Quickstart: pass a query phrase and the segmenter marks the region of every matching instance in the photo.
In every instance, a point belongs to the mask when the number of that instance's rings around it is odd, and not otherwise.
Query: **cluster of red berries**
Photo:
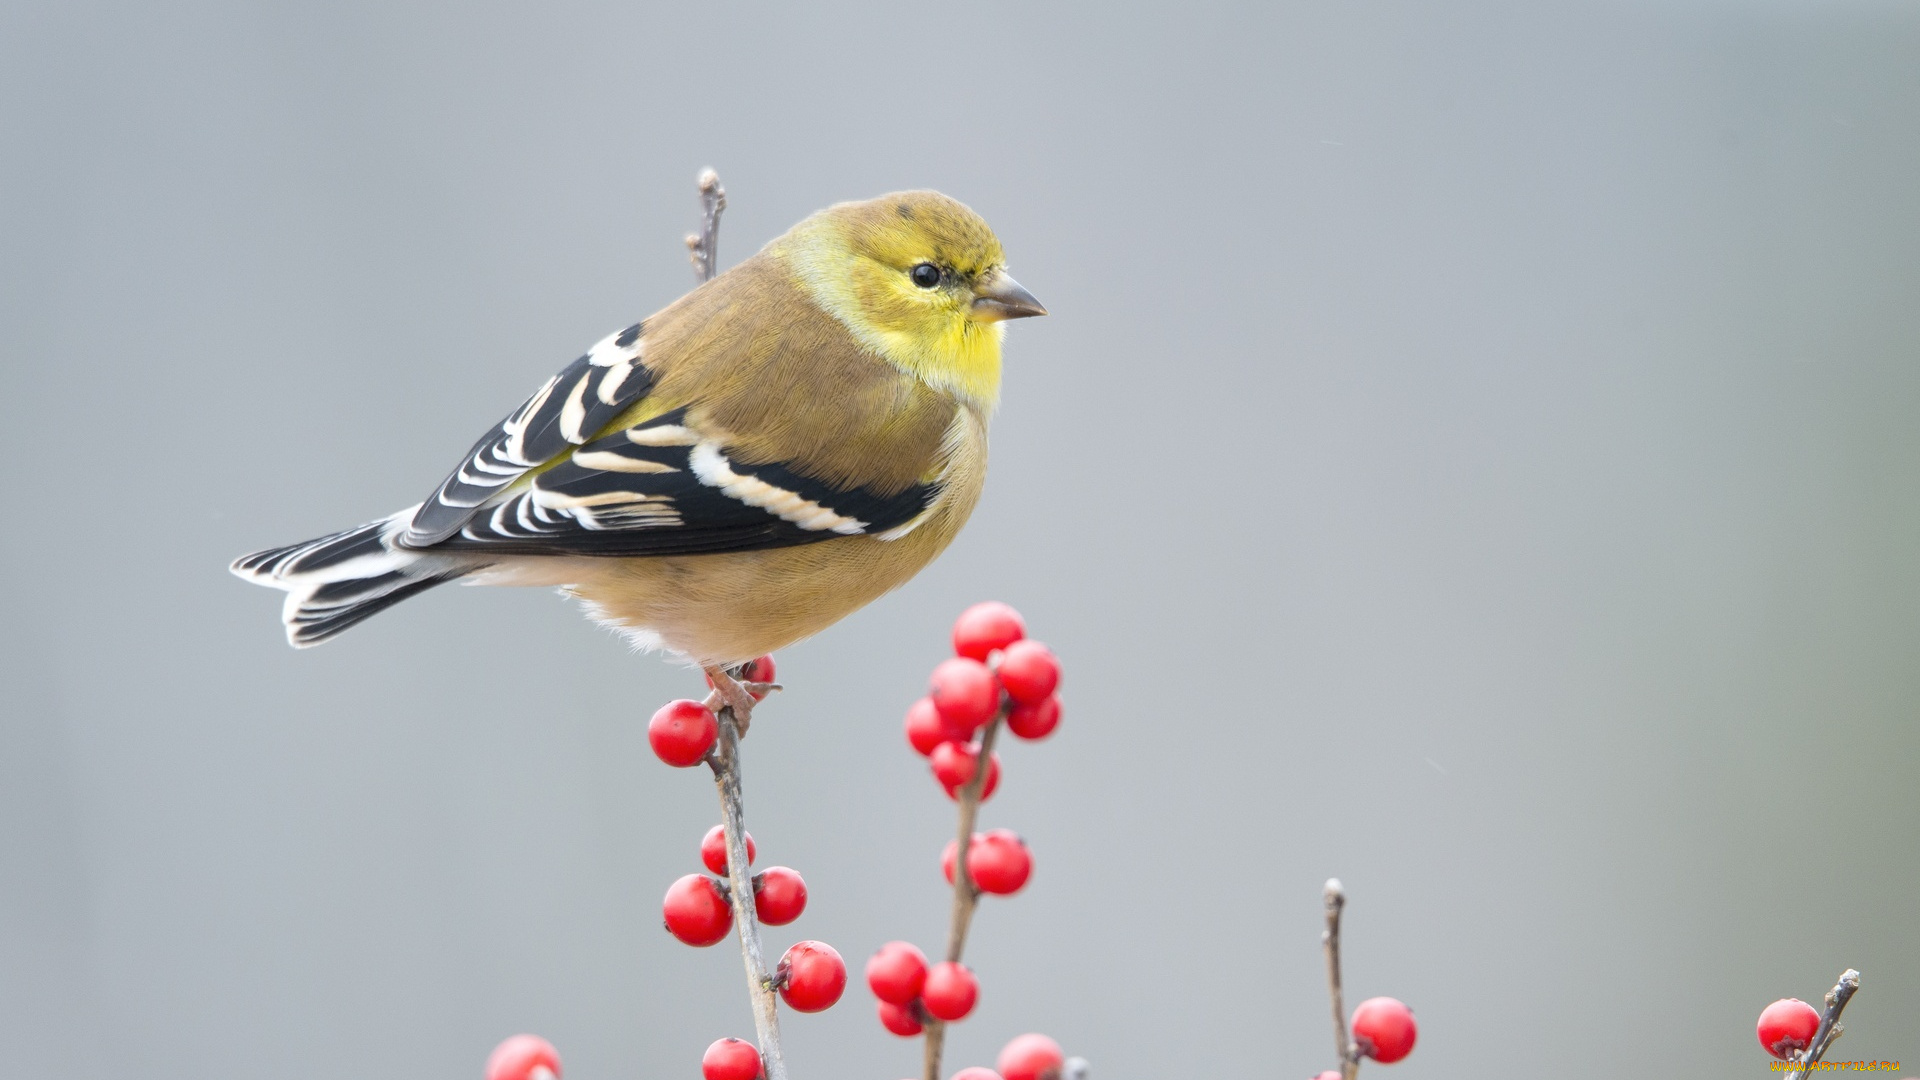
[[[1056,693],[1061,667],[1048,646],[1027,638],[1023,617],[1006,603],[986,602],[970,606],[955,622],[952,637],[954,657],[941,662],[931,675],[928,694],[909,708],[904,725],[909,745],[929,759],[931,770],[950,798],[957,799],[981,768],[980,734],[998,717],[1017,738],[1044,739],[1058,727],[1062,710]],[[866,974],[882,1026],[902,1038],[920,1035],[930,1021],[954,1022],[969,1016],[979,998],[979,981],[971,969],[954,959],[930,964],[925,954],[911,943],[893,940],[880,948],[867,963]],[[964,863],[972,886],[984,894],[1011,895],[1025,886],[1033,870],[1033,857],[1025,841],[1012,830],[997,829],[971,834]],[[998,1071],[973,1066],[955,1073],[951,1080],[1058,1080],[1065,1060],[1057,1043],[1042,1034],[1028,1034],[1011,1041],[1000,1055]],[[998,753],[988,755],[979,795],[984,803],[998,787],[1001,769]],[[940,860],[946,881],[956,882],[959,843],[949,840]]]
[[[715,825],[700,844],[700,857],[711,874],[689,874],[672,883],[663,901],[663,921],[668,931],[681,942],[701,948],[723,941],[734,925],[728,886],[730,868],[723,826]],[[831,946],[819,941],[800,941],[785,952],[773,973],[774,985],[785,1004],[799,1012],[820,1012],[834,1005],[844,993],[848,975],[843,958]],[[796,870],[776,865],[751,876],[758,922],[771,926],[784,926],[800,917],[807,903],[807,887]],[[704,1080],[755,1080],[763,1074],[762,1060],[757,1045],[733,1037],[714,1042],[702,1057]],[[749,865],[758,855],[750,833],[744,837]]]
[[[1005,604],[987,602],[966,609],[953,628],[954,657],[935,668],[928,695],[908,710],[907,739],[929,762],[949,797],[957,799],[980,769],[980,733],[999,717],[1016,737],[1032,740],[1047,738],[1060,723],[1059,662],[1044,644],[1026,639],[1021,615]],[[954,960],[933,964],[912,944],[895,941],[880,948],[865,969],[884,1027],[901,1036],[919,1035],[928,1021],[957,1021],[972,1013],[980,991],[974,972]],[[708,874],[687,874],[669,886],[661,907],[666,930],[686,944],[704,948],[724,940],[733,928],[729,862],[723,826],[714,826],[699,847]],[[772,977],[782,1001],[799,1012],[817,1012],[833,1006],[843,994],[848,974],[839,952],[819,941],[803,941],[786,951]],[[648,725],[649,746],[663,762],[680,769],[708,762],[719,734],[718,717],[705,703],[684,699],[670,702],[654,714]],[[996,829],[972,835],[966,854],[967,877],[982,894],[1010,895],[1023,888],[1032,874],[1032,855],[1023,839],[1010,830]],[[1042,1034],[1027,1034],[1010,1041],[998,1057],[998,1069],[962,1068],[950,1080],[1059,1080],[1066,1061],[1057,1043]],[[486,1080],[559,1080],[560,1063],[551,1045],[535,1036],[519,1035],[502,1042],[489,1060]],[[798,919],[807,905],[807,887],[796,870],[772,866],[751,876],[757,921],[778,927]],[[704,1080],[758,1080],[765,1072],[757,1045],[729,1037],[712,1043],[701,1059]],[[772,658],[764,655],[748,665],[743,682],[772,683],[776,669]],[[980,797],[984,802],[999,785],[1000,762],[989,754]],[[951,884],[957,876],[958,842],[950,840],[942,857],[943,873]],[[743,838],[749,865],[758,856],[751,835]]]
[[[1757,1031],[1759,1042],[1771,1056],[1786,1061],[1794,1054],[1810,1047],[1821,1023],[1821,1015],[1812,1005],[1795,998],[1784,998],[1774,1002],[1764,1009],[1758,1020]]]
[[[1004,709],[1006,728],[1018,737],[1035,741],[1051,735],[1061,719],[1061,705],[1055,693],[1060,679],[1060,665],[1048,646],[1026,638],[1024,623],[1017,611],[1001,602],[982,602],[965,610],[953,627],[954,657],[939,664],[931,676],[928,695],[909,708],[904,725],[908,741],[916,751],[929,758],[933,773],[951,798],[958,798],[959,790],[975,777],[981,753],[975,736]],[[998,753],[990,754],[980,799],[985,802],[998,787],[1000,768]]]
[[[700,846],[701,859],[713,876],[689,873],[672,883],[663,902],[663,920],[667,930],[683,943],[698,947],[712,946],[725,938],[734,926],[729,898],[728,867],[724,827],[716,824],[705,836]],[[796,920],[804,911],[809,893],[799,872],[777,865],[755,874],[751,878],[758,921],[768,926],[783,926]],[[758,855],[750,833],[745,838],[749,865]]]
[[[687,874],[671,884],[662,902],[665,929],[685,944],[705,948],[726,939],[735,919],[730,901],[730,870],[724,826],[716,825],[703,837],[699,854],[709,874]],[[799,1012],[821,1012],[839,1001],[848,980],[844,959],[829,944],[804,940],[788,949],[773,972],[773,983],[784,1003]],[[648,742],[657,756],[669,766],[687,768],[707,761],[720,732],[716,713],[703,702],[684,699],[671,702],[655,713],[648,725]],[[809,897],[803,877],[792,868],[773,866],[751,876],[756,921],[767,926],[784,926],[801,917]],[[756,1080],[765,1070],[756,1044],[727,1037],[713,1043],[702,1057],[704,1080]],[[743,683],[772,683],[776,668],[771,655],[751,661],[740,675]],[[749,865],[758,855],[750,833],[743,838]],[[765,697],[764,691],[749,691],[757,702]]]
[[[1406,1058],[1414,1047],[1417,1035],[1417,1026],[1411,1009],[1397,999],[1386,997],[1376,997],[1361,1002],[1353,1012],[1350,1025],[1352,1039],[1362,1056],[1384,1064],[1391,1064]],[[1315,1080],[1341,1080],[1341,1072],[1328,1070],[1316,1075]]]
[[[944,961],[930,966],[924,953],[909,942],[895,941],[883,945],[869,960],[866,967],[867,983],[878,1000],[878,1016],[883,1026],[898,1036],[911,1037],[922,1033],[926,1020],[959,1021],[971,1012],[978,998],[979,984],[969,967],[954,961]]]

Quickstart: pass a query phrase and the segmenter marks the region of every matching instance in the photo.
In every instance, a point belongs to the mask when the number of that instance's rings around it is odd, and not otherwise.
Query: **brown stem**
[[[701,283],[711,280],[717,273],[717,236],[720,217],[726,206],[726,195],[715,170],[710,168],[702,171],[697,181],[702,204],[702,224],[700,233],[689,235],[686,240],[696,280]]]
[[[987,724],[980,743],[974,775],[959,791],[958,829],[954,879],[954,901],[945,960],[956,962],[961,960],[970,924],[980,893],[972,880],[968,866],[969,847],[975,824],[981,795],[990,771],[993,746],[1005,713],[1004,709]],[[946,1023],[929,1018],[925,1026],[924,1080],[939,1080]]]
[[[992,751],[1001,722],[1001,716],[996,716],[986,727],[979,746],[975,774],[961,789],[959,803],[957,846],[955,864],[955,897],[950,926],[946,960],[957,962],[961,959],[971,921],[980,893],[972,879],[969,867],[970,841],[976,823],[981,793],[990,772]]]
[[[1345,900],[1343,888],[1337,877],[1328,880],[1324,888],[1323,899],[1326,926],[1322,937],[1326,963],[1337,1057],[1341,1064],[1341,1080],[1356,1080],[1359,1064],[1358,1047],[1350,1041],[1345,1019],[1339,949],[1340,922]]]
[[[1807,1051],[1801,1056],[1790,1057],[1788,1062],[1798,1062],[1802,1070],[1808,1071],[1821,1060],[1831,1045],[1844,1031],[1839,1017],[1860,984],[1860,972],[1850,968],[1843,972],[1835,986],[1825,996],[1826,1010]]]
[[[728,864],[729,900],[741,946],[758,1039],[767,1080],[788,1080],[780,1042],[775,986],[763,959],[748,856],[746,851],[739,738],[732,707],[718,709],[719,737],[708,762],[713,771],[721,803]]]
[[[739,741],[745,723],[725,701],[731,695],[750,714],[749,698],[728,672],[709,667],[708,674],[713,683],[719,734],[707,761],[714,774],[722,811],[728,873],[728,898],[740,943],[766,1080],[788,1080],[780,1040],[775,984],[763,958],[751,873],[746,848],[740,750]],[[719,219],[726,205],[725,193],[714,170],[706,168],[697,180],[702,204],[702,232],[686,238],[696,277],[702,283],[714,277]]]

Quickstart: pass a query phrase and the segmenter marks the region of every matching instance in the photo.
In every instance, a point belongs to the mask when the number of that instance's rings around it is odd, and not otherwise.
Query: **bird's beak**
[[[995,322],[1012,319],[1046,315],[1047,310],[1036,297],[1005,272],[997,272],[977,289],[971,307],[973,319],[985,322]]]

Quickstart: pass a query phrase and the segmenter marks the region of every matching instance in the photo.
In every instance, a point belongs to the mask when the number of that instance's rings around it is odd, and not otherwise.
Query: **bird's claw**
[[[738,736],[744,738],[750,726],[754,701],[752,691],[773,684],[742,683],[734,679],[723,669],[716,667],[706,668],[706,673],[713,687],[706,700],[705,704],[716,712],[721,708],[730,708]]]

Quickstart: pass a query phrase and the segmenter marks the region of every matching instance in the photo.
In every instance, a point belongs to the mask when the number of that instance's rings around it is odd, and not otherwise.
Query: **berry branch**
[[[934,668],[927,694],[908,710],[905,727],[909,744],[929,761],[931,772],[958,806],[957,835],[942,854],[942,867],[954,894],[945,959],[930,967],[923,951],[905,941],[888,942],[867,962],[866,975],[883,1027],[901,1037],[925,1036],[923,1080],[939,1080],[947,1025],[968,1017],[977,1002],[980,982],[961,961],[974,912],[983,894],[1010,895],[1025,887],[1033,869],[1032,855],[1024,840],[1009,829],[975,832],[980,806],[994,794],[1000,779],[1000,760],[994,747],[1002,727],[1021,739],[1043,740],[1057,728],[1061,711],[1056,692],[1060,676],[1059,662],[1044,644],[1026,638],[1024,620],[1009,606],[992,601],[971,606],[957,619],[952,633],[955,656]],[[956,1072],[950,1080],[1086,1080],[1091,1069],[1083,1058],[1066,1058],[1056,1042],[1043,1034],[1029,1033],[1009,1041],[998,1056],[998,1071],[974,1066]]]
[[[699,848],[702,861],[713,876],[690,873],[673,882],[662,903],[665,928],[683,943],[698,947],[712,946],[737,931],[756,1025],[757,1046],[739,1039],[723,1038],[710,1045],[701,1062],[704,1080],[783,1080],[786,1076],[775,997],[798,1012],[817,1012],[833,1006],[844,992],[847,970],[838,952],[821,941],[802,941],[788,949],[770,974],[764,962],[759,927],[785,925],[799,918],[806,908],[807,889],[798,872],[777,865],[755,874],[748,869],[758,853],[744,826],[740,740],[754,703],[775,689],[773,658],[764,656],[729,672],[712,667],[707,674],[713,690],[707,701],[677,700],[662,707],[648,723],[650,748],[668,765],[685,769],[706,763],[713,773],[722,808],[723,823],[710,829]]]
[[[1339,879],[1328,879],[1323,892],[1325,927],[1322,935],[1336,1044],[1336,1056],[1341,1065],[1339,1071],[1330,1070],[1319,1073],[1313,1080],[1356,1080],[1361,1060],[1369,1057],[1385,1065],[1401,1061],[1411,1052],[1418,1034],[1412,1011],[1396,998],[1378,997],[1365,1000],[1352,1012],[1351,1039],[1344,1008],[1340,958],[1340,933],[1345,894]]]
[[[972,778],[960,787],[953,878],[954,898],[945,961],[960,964],[971,921],[981,893],[971,875],[968,864],[982,791],[990,776],[989,769],[975,768]],[[929,1018],[925,1033],[924,1080],[938,1080],[944,1047],[945,1021]],[[1002,704],[984,728],[976,758],[993,762],[992,747],[1007,710]]]
[[[745,830],[738,730],[731,705],[718,709],[716,744],[705,760],[714,774],[722,809],[729,902],[740,941],[761,1057],[768,1080],[787,1080],[775,1001],[776,984],[766,969],[762,954],[754,883],[749,874],[750,858]]]
[[[1824,997],[1825,1010],[1823,1014],[1799,999],[1787,998],[1775,1001],[1762,1012],[1757,1027],[1759,1041],[1769,1054],[1787,1063],[1791,1071],[1810,1072],[1822,1059],[1832,1044],[1844,1031],[1839,1018],[1860,984],[1860,972],[1850,968],[1844,971],[1835,985]]]

